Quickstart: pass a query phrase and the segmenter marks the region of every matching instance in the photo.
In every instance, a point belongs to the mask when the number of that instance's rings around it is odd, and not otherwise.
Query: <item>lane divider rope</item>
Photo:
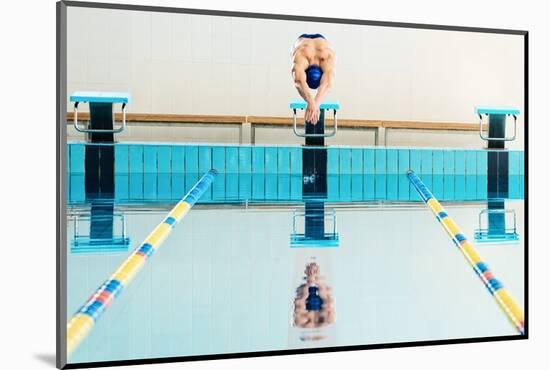
[[[501,308],[520,334],[524,335],[524,314],[523,310],[512,296],[504,287],[502,283],[496,279],[493,273],[482,259],[472,244],[469,242],[464,234],[427,187],[418,176],[414,172],[409,170],[407,176],[411,183],[415,188],[424,202],[433,213],[444,229],[461,252]]]
[[[89,334],[97,321],[123,289],[127,287],[142,268],[154,252],[158,250],[174,228],[189,211],[211,185],[217,174],[216,169],[210,169],[173,208],[162,221],[129,256],[107,280],[100,287],[73,316],[67,324],[67,354],[70,355]]]

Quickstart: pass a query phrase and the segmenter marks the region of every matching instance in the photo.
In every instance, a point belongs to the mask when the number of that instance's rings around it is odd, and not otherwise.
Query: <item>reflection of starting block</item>
[[[337,102],[325,102],[319,105],[321,114],[319,120],[319,121],[316,125],[312,125],[308,122],[306,122],[306,129],[304,133],[298,132],[297,125],[297,110],[299,109],[303,110],[307,108],[307,103],[302,100],[295,100],[290,103],[290,107],[293,111],[293,128],[295,135],[300,137],[311,138],[318,138],[331,137],[336,135],[337,131],[337,118],[336,114],[340,107],[340,104]],[[325,110],[332,110],[334,115],[334,124],[332,132],[326,133],[324,131],[324,114]],[[315,128],[320,128],[323,132],[315,132]]]
[[[74,221],[74,237],[71,243],[71,253],[117,252],[127,251],[130,244],[130,239],[126,235],[126,224],[124,214],[118,213],[96,212],[90,215],[77,215]],[[115,219],[119,220],[119,235],[114,234]],[[86,234],[81,231],[86,228],[90,231]],[[89,224],[87,228],[85,224]]]
[[[291,248],[311,247],[311,248],[330,247],[339,247],[339,236],[336,229],[336,212],[332,209],[323,209],[318,211],[295,211],[293,217],[293,224],[292,233],[290,237],[290,244]],[[304,232],[298,232],[298,220],[303,218]],[[328,220],[329,231],[324,231],[327,229],[326,224]]]
[[[485,243],[492,243],[515,242],[519,241],[519,235],[517,231],[516,214],[514,210],[496,209],[484,209],[479,214],[479,220],[478,222],[479,228],[474,231],[474,238],[476,242]],[[486,215],[487,223],[486,228],[482,227],[482,220],[484,215]],[[507,222],[506,215],[511,215],[512,220],[511,222]],[[506,224],[511,224],[511,227],[507,227]]]

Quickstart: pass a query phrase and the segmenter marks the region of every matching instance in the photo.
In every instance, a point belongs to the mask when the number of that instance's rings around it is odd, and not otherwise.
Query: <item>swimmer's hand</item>
[[[308,102],[307,107],[305,113],[305,118],[306,122],[309,122],[314,125],[319,121],[320,113],[319,105],[313,100],[312,100]]]

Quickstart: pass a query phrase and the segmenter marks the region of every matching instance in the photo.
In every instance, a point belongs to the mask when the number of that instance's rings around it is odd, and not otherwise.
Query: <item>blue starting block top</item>
[[[321,109],[334,110],[339,110],[340,108],[340,103],[337,101],[326,101],[322,103],[321,103],[319,108]],[[291,109],[306,109],[307,105],[307,104],[304,100],[300,100],[296,99],[296,100],[291,101],[290,106]]]
[[[516,108],[510,107],[493,107],[483,106],[479,106],[475,108],[476,112],[476,114],[495,114],[518,115],[520,114],[520,110]]]
[[[82,91],[75,91],[70,97],[70,102],[78,102],[101,103],[128,103],[130,99],[130,94],[126,93],[114,92],[104,92]]]

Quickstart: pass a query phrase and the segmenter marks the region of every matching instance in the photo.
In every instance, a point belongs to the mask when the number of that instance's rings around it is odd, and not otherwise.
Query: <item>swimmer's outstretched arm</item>
[[[331,59],[321,66],[323,73],[317,93],[314,100],[315,100],[316,105],[320,105],[328,94],[333,84],[335,73],[334,63]]]
[[[307,83],[307,77],[305,71],[307,67],[307,61],[305,62],[296,60],[293,64],[292,71],[292,75],[294,80],[295,86],[299,94],[308,104],[314,100],[310,93]]]
[[[298,59],[294,61],[292,71],[292,73],[296,88],[301,97],[306,101],[307,107],[305,113],[305,120],[312,123],[312,124],[316,124],[319,118],[319,105],[315,101],[315,100],[309,92],[309,88],[307,84],[307,79],[305,71],[308,65],[307,60]]]

